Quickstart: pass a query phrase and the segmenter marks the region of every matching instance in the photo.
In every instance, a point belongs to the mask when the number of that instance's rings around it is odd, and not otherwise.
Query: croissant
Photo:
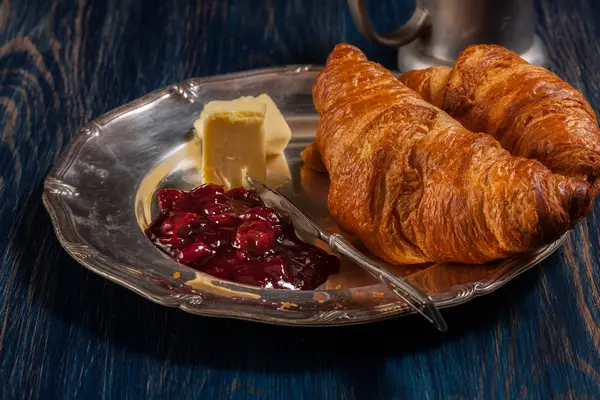
[[[594,185],[594,191],[598,191],[600,172],[600,133],[595,113],[581,93],[549,71],[541,67],[529,64],[512,51],[497,45],[477,45],[469,47],[460,54],[454,68],[442,67],[411,71],[400,77],[401,82],[419,93],[425,100],[447,112],[469,130],[491,134],[509,151],[514,155],[538,160],[555,173],[582,179]]]
[[[321,155],[316,143],[317,142],[312,142],[301,152],[301,156],[303,161],[306,166],[313,170],[317,172],[326,173],[327,170],[322,161]]]
[[[339,44],[329,56],[325,68],[318,76],[313,86],[313,102],[320,115],[317,131],[316,148],[311,148],[306,163],[314,162],[317,153],[330,176],[328,204],[331,213],[341,228],[355,234],[374,254],[396,264],[422,263],[432,261],[449,261],[467,263],[482,263],[532,249],[554,240],[577,223],[588,212],[592,198],[589,184],[578,179],[554,174],[538,161],[512,156],[490,135],[470,132],[446,113],[425,101],[404,85],[382,66],[368,61],[364,54],[351,45]]]

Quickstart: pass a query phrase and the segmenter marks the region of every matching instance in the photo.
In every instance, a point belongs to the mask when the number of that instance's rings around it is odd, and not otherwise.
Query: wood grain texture
[[[198,317],[155,305],[81,267],[59,246],[41,201],[42,180],[70,138],[86,121],[168,83],[192,77],[291,63],[322,63],[336,42],[347,41],[365,50],[368,56],[393,69],[395,62],[395,51],[370,45],[354,28],[344,0],[231,1],[70,0],[0,0],[0,260],[0,398],[132,398],[289,399],[518,398],[600,398],[600,254],[599,207],[573,232],[564,248],[496,293],[444,312],[451,331],[442,335],[414,316],[371,325],[332,329],[296,329]],[[594,0],[541,0],[538,4],[538,30],[549,50],[553,70],[584,92],[596,111],[600,111],[600,4]],[[390,0],[377,2],[377,25],[388,30],[409,17],[411,1]]]

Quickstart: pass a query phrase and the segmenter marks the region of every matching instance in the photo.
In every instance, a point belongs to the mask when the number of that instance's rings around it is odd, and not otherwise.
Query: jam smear
[[[173,189],[161,189],[158,194],[160,214],[145,231],[154,244],[179,262],[218,278],[250,285],[277,289],[312,290],[326,281],[329,275],[339,270],[339,260],[316,246],[302,242],[296,235],[292,224],[274,209],[265,206],[255,191],[237,188],[226,191],[219,185],[205,184],[188,191]]]

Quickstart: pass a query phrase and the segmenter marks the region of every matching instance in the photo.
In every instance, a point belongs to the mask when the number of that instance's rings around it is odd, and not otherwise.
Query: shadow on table
[[[385,380],[380,377],[385,374],[386,360],[420,352],[457,340],[473,331],[495,329],[496,324],[510,319],[510,298],[525,295],[539,278],[539,269],[531,270],[515,281],[494,293],[461,306],[442,311],[449,325],[448,333],[439,333],[425,321],[415,315],[372,324],[333,328],[296,328],[272,326],[249,322],[195,316],[178,310],[157,305],[83,268],[60,248],[51,226],[49,218],[40,202],[31,205],[18,233],[20,242],[43,243],[42,255],[31,252],[24,254],[18,273],[19,281],[30,288],[36,302],[55,315],[73,325],[82,328],[80,335],[92,334],[100,344],[106,340],[110,345],[135,355],[149,356],[172,365],[189,365],[202,364],[214,368],[259,371],[267,373],[335,370],[344,374],[350,382],[361,382],[360,386],[353,389],[357,397],[377,397],[377,393],[386,393],[386,388],[379,387]],[[45,257],[44,253],[55,255],[47,257],[47,262],[37,263],[38,257]]]

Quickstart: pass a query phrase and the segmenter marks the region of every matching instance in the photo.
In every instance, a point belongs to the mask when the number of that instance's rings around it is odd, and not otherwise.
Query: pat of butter
[[[267,156],[281,154],[289,142],[291,137],[291,130],[274,101],[266,94],[261,94],[256,97],[249,96],[247,97],[241,97],[240,100],[250,101],[264,103],[266,106],[266,113],[264,125],[265,127],[265,146]]]
[[[213,101],[205,105],[200,117],[194,124],[197,133],[202,139],[202,177],[204,183],[213,183],[222,185],[227,189],[248,185],[245,179],[245,175],[252,175],[262,180],[266,179],[265,129],[264,124],[267,107],[264,103],[239,99],[231,101]]]

